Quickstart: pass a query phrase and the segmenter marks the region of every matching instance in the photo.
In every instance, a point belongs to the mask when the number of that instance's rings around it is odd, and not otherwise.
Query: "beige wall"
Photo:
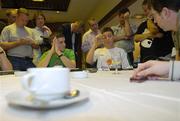
[[[98,20],[102,19],[105,15],[115,7],[121,0],[104,0],[104,1],[100,3],[96,9],[94,9],[94,10],[90,16],[88,17],[91,18],[92,17],[97,19]]]

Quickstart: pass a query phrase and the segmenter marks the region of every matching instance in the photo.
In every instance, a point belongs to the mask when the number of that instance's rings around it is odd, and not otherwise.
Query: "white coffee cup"
[[[27,70],[28,72],[27,74],[22,77],[22,85],[26,91],[30,92],[31,94],[35,96],[40,97],[58,96],[63,95],[68,92],[69,92],[70,88],[69,79],[69,73],[70,73],[68,68],[31,68]]]

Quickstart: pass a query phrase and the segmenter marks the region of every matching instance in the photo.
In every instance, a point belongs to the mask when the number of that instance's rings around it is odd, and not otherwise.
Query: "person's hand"
[[[32,48],[36,49],[40,48],[39,47],[38,43],[34,41],[31,37],[25,37],[27,38],[23,38],[22,41],[24,41],[26,44],[31,46]]]
[[[133,38],[130,36],[123,36],[124,41],[125,40],[129,40]]]
[[[163,34],[162,33],[158,33],[154,35],[154,38],[162,38],[163,36]]]
[[[55,51],[57,55],[61,55],[62,53],[60,46],[59,48],[58,45],[57,38],[55,37],[54,41],[54,45]]]
[[[49,31],[49,28],[47,26],[43,26],[42,29],[44,31]]]
[[[0,52],[4,52],[4,51],[0,46]]]
[[[128,12],[127,11],[124,15],[124,19],[126,20],[129,19],[130,13]]]
[[[32,41],[24,38],[22,38],[17,41],[22,45],[31,45],[32,42],[30,42]]]
[[[42,31],[47,33],[49,37],[52,33],[52,31],[51,31],[49,27],[48,29],[48,27],[44,25],[42,28]]]
[[[52,46],[50,51],[52,54],[55,53],[55,43],[56,37],[54,37],[54,39],[52,41]]]
[[[160,77],[168,77],[169,71],[169,62],[157,61],[149,61],[147,62],[146,62],[142,64],[141,63],[135,71],[134,69],[134,73],[132,77],[132,82],[133,80],[135,81],[139,81],[137,80],[141,81],[143,79],[158,79]]]
[[[124,35],[122,36],[113,36],[114,43],[115,42],[123,40],[130,40],[131,39],[129,35],[129,37]]]
[[[96,48],[102,46],[103,44],[103,39],[104,39],[102,34],[98,34],[95,38],[94,43],[94,45]]]
[[[32,48],[37,49],[40,47],[37,43],[33,42],[32,41],[31,46]]]

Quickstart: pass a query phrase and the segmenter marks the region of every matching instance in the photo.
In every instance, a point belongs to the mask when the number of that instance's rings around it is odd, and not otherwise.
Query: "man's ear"
[[[161,12],[162,17],[166,19],[170,17],[171,13],[171,11],[166,7],[164,7]]]

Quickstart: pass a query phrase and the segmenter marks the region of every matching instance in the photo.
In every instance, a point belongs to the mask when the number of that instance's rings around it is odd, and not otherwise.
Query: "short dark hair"
[[[118,15],[125,14],[127,12],[131,13],[129,12],[131,11],[127,8],[120,8],[118,12]]]
[[[54,38],[54,37],[59,38],[65,37],[63,33],[61,32],[53,32],[50,36],[50,38],[51,42]]]
[[[36,20],[38,16],[42,16],[44,19],[45,22],[46,18],[44,14],[40,11],[38,11],[38,12],[34,14],[32,21],[33,26],[36,26]]]
[[[105,27],[104,29],[103,27],[102,33],[109,32],[111,32],[114,36],[114,34],[113,30],[109,27]]]
[[[17,10],[15,9],[8,9],[6,12],[6,16],[10,16],[12,14],[17,14]]]
[[[96,19],[94,18],[90,18],[88,21],[89,26],[91,22],[92,21],[96,21]]]
[[[180,0],[148,0],[148,4],[156,11],[159,13],[161,12],[164,7],[168,7],[167,8],[172,10],[176,12],[178,12],[180,8]]]
[[[34,14],[33,20],[36,20],[38,16],[42,16],[44,19],[45,21],[46,19],[46,18],[44,14],[40,11],[38,11],[38,12]]]
[[[84,25],[83,21],[79,20],[78,21],[74,21],[75,24],[76,22],[79,26],[79,28],[80,28],[84,27]]]
[[[151,8],[151,5],[150,5],[148,0],[144,0],[142,4],[142,5],[146,6],[146,4],[149,9]]]
[[[27,14],[25,15],[29,16],[29,13],[27,9],[23,8],[19,8],[17,11],[18,16],[20,13]]]

